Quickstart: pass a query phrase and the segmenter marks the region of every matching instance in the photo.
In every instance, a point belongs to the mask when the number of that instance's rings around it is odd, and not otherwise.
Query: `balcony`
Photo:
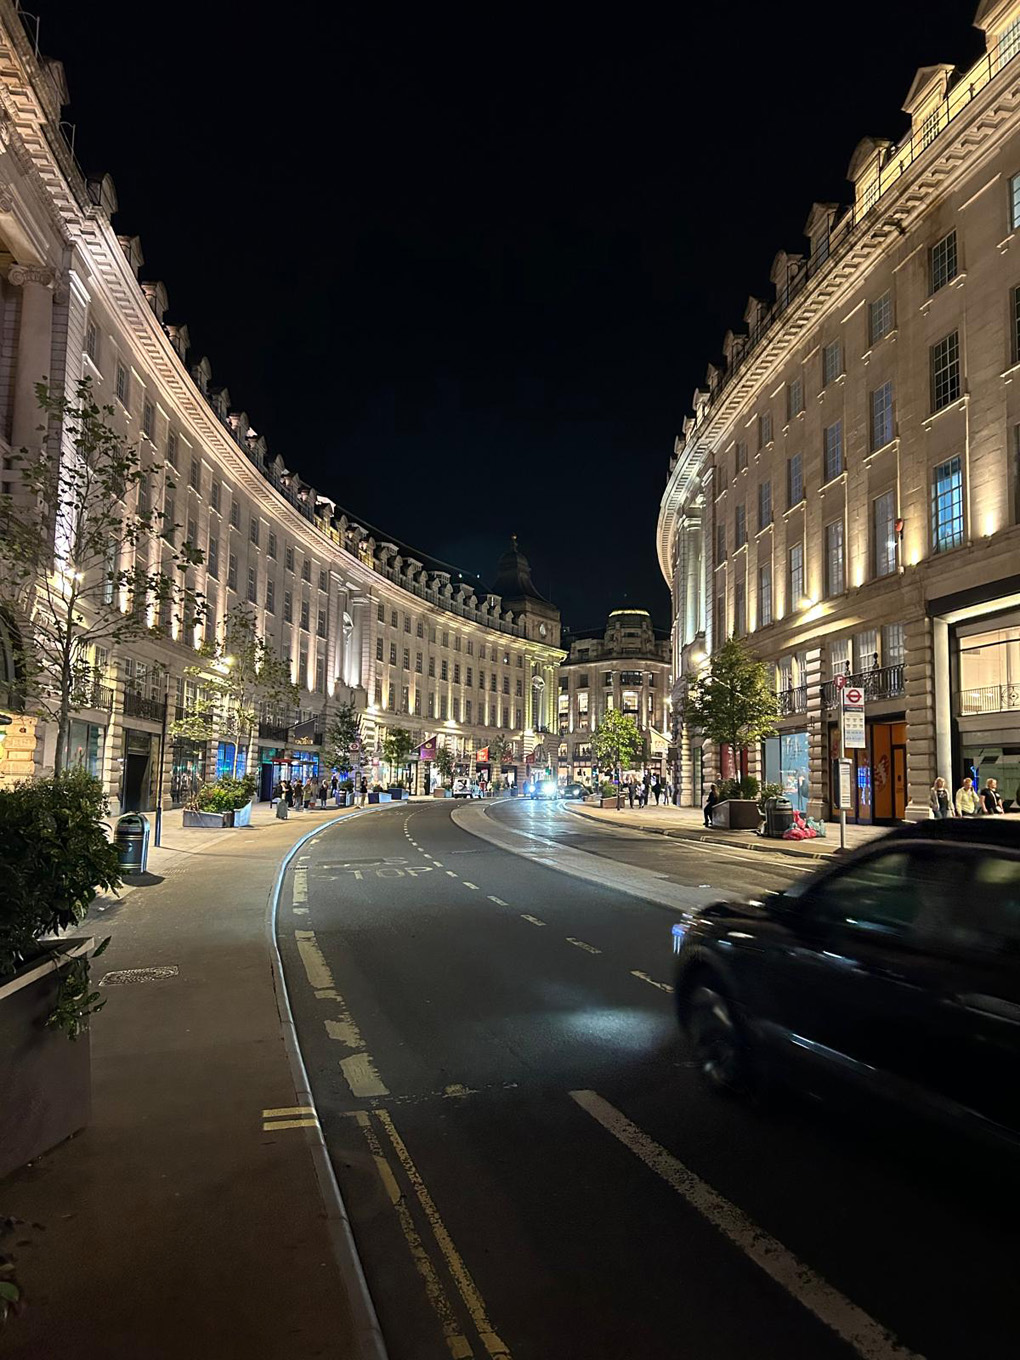
[[[86,709],[109,712],[112,708],[113,702],[113,690],[109,687],[97,684],[83,686],[74,690],[71,696],[71,707],[77,710]]]
[[[128,690],[124,695],[124,715],[156,722],[162,722],[164,717],[165,705],[163,700],[151,698],[143,694]]]
[[[959,691],[958,697],[958,714],[962,716],[1015,711],[1020,710],[1020,684],[1011,684],[987,686]]]
[[[807,706],[807,689],[806,684],[798,687],[789,687],[776,693],[779,716],[784,717],[806,712]]]
[[[177,704],[174,710],[174,720],[179,723],[185,721],[196,720],[202,723],[207,729],[211,730],[213,723],[213,716],[211,712],[200,713],[190,706]]]
[[[268,719],[260,719],[258,725],[258,734],[260,739],[272,741],[285,745],[289,736],[290,726],[285,720],[278,718],[270,718]]]
[[[902,664],[876,668],[845,676],[845,686],[862,689],[866,704],[891,699],[902,696],[904,692],[904,668]],[[822,685],[822,699],[823,707],[831,710],[837,708],[840,702],[839,693],[835,681],[829,681]]]

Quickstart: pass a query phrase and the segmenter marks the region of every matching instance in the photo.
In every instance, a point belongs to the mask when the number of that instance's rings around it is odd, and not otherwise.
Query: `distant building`
[[[570,649],[566,660],[559,666],[556,717],[559,738],[556,767],[560,781],[590,781],[592,769],[591,735],[605,711],[613,708],[633,715],[647,743],[644,764],[666,777],[667,768],[670,659],[668,636],[654,628],[648,611],[637,609],[613,610],[603,631],[568,634],[564,639]]]
[[[725,638],[737,634],[772,668],[780,708],[779,735],[749,753],[750,772],[781,784],[812,815],[832,812],[841,683],[860,690],[866,703],[866,745],[852,751],[853,820],[877,823],[927,817],[932,780],[995,776],[1010,797],[1020,783],[1020,204],[1020,0],[983,0],[976,17],[988,50],[968,72],[943,63],[919,69],[903,104],[911,126],[898,142],[865,137],[851,159],[852,204],[815,203],[806,222],[804,253],[776,253],[769,298],[749,298],[740,329],[723,337],[720,360],[709,365],[676,445],[659,517],[656,548],[673,598],[674,713],[681,716],[686,689]],[[701,802],[708,780],[729,772],[730,757],[681,722],[677,735],[682,800]]]

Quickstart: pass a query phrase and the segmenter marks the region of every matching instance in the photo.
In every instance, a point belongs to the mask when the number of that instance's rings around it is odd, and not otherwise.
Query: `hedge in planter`
[[[107,809],[100,783],[79,769],[59,777],[27,783],[0,792],[0,1044],[0,1088],[7,1098],[0,1105],[0,1176],[7,1173],[82,1128],[90,1115],[88,1019],[104,1005],[90,988],[88,940],[66,938],[65,932],[83,921],[99,889],[112,890],[119,882],[119,860],[101,822]],[[65,935],[65,939],[45,940],[48,935]],[[67,1043],[85,1034],[84,1043]]]
[[[244,807],[253,799],[256,787],[256,778],[252,773],[239,778],[224,775],[214,783],[202,786],[195,797],[192,810],[218,812],[234,811]]]

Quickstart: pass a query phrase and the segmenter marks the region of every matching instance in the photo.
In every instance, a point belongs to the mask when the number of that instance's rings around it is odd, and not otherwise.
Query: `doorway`
[[[121,812],[145,811],[151,808],[152,738],[148,733],[127,729],[125,733],[125,748],[121,797]]]

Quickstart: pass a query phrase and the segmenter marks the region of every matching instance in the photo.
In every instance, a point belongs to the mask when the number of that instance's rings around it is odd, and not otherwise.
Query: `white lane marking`
[[[355,1022],[344,1006],[341,1014],[341,1018],[336,1020],[325,1020],[324,1024],[328,1037],[333,1040],[341,1042],[351,1049],[360,1049],[363,1045],[362,1037]]]
[[[645,981],[655,987],[668,993],[674,993],[674,988],[672,985],[655,980],[646,973],[638,970],[631,970],[631,975]]]
[[[293,907],[292,910],[293,914],[298,915],[307,916],[310,910],[306,907]]]
[[[488,895],[488,900],[498,905],[505,906],[510,905],[502,899],[496,896],[492,895]]]
[[[537,926],[545,926],[546,923],[531,915],[523,914],[521,918]]]
[[[463,879],[462,885],[469,889],[474,890],[478,890],[478,886],[474,884]]]
[[[444,872],[446,872],[447,876],[456,878],[459,876],[453,871],[448,870]]]
[[[567,942],[585,951],[598,956],[602,951],[579,939],[571,937],[566,937]]]
[[[310,985],[314,990],[333,989],[335,985],[330,969],[312,931],[295,930],[296,945]]]
[[[296,867],[293,872],[293,903],[306,903],[308,899],[308,870],[304,867]]]
[[[572,1099],[670,1186],[784,1290],[847,1343],[862,1360],[923,1360],[901,1345],[892,1334],[810,1268],[783,1245],[624,1116],[593,1090],[570,1091]]]
[[[380,1078],[372,1058],[367,1052],[359,1052],[340,1061],[340,1068],[354,1096],[359,1097],[385,1096],[390,1093]]]
[[[442,863],[437,859],[433,858],[433,862],[435,866],[440,868],[444,867]]]

